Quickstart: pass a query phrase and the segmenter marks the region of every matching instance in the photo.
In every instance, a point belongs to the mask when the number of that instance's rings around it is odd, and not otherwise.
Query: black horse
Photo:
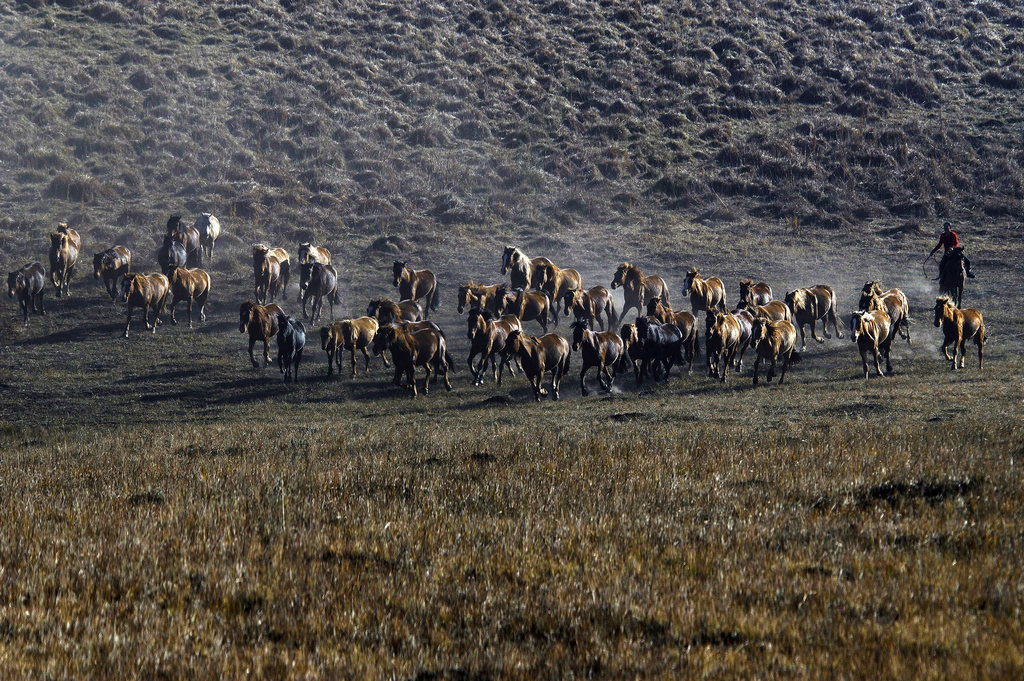
[[[645,316],[639,316],[636,321],[636,325],[639,347],[640,369],[637,383],[642,383],[645,376],[650,375],[657,380],[662,370],[667,378],[673,365],[677,363],[682,365],[685,361],[683,354],[683,333],[676,324],[662,323]]]
[[[185,248],[180,241],[170,234],[164,236],[162,247],[158,249],[157,257],[161,272],[167,274],[171,266],[185,267],[187,263],[187,253]]]
[[[277,360],[280,372],[284,374],[284,381],[298,381],[298,370],[304,348],[306,332],[302,322],[282,313],[278,313],[278,332],[277,336],[278,354]]]

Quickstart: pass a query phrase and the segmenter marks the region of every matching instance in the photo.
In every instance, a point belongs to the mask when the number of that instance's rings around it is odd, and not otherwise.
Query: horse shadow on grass
[[[41,336],[28,337],[11,345],[26,347],[44,345],[49,345],[79,342],[86,338],[112,334],[123,330],[123,324],[113,323],[104,325],[82,326],[58,331]]]

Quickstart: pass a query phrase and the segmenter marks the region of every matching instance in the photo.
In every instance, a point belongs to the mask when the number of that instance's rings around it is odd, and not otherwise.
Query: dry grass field
[[[4,678],[765,678],[1020,678],[1024,672],[1024,481],[1024,325],[1014,304],[1024,273],[1021,261],[1020,8],[998,3],[694,3],[425,4],[412,10],[386,4],[66,2],[36,0],[0,8],[0,263],[4,273],[46,254],[46,236],[61,218],[83,233],[84,256],[67,299],[46,292],[47,314],[23,326],[6,297],[0,316],[0,675]],[[467,279],[496,283],[506,243],[581,270],[586,285],[607,284],[623,259],[666,277],[677,308],[686,269],[723,277],[731,304],[741,278],[764,278],[777,293],[820,282],[833,284],[845,320],[867,278],[904,289],[911,300],[913,345],[893,344],[894,376],[865,380],[850,336],[810,345],[783,385],[751,386],[749,367],[722,386],[701,371],[638,387],[624,374],[611,395],[579,396],[577,355],[559,401],[536,403],[523,376],[474,388],[466,368],[465,319],[455,312],[455,287]],[[394,294],[389,271],[395,256],[435,271],[442,285],[441,324],[456,359],[455,390],[412,399],[376,359],[369,375],[328,377],[313,324],[298,383],[285,385],[275,367],[251,369],[237,324],[238,304],[252,295],[250,245],[259,239],[294,250],[306,238],[330,247],[343,271],[339,318],[363,314],[370,297]],[[91,277],[91,254],[117,242],[133,248],[138,270],[154,271],[156,239],[168,215],[209,209],[223,219],[207,323],[122,334],[124,315]],[[931,320],[936,286],[919,265],[946,218],[962,233],[977,270],[964,302],[983,311],[989,333],[984,370],[950,371]],[[294,283],[283,305],[298,315]]]

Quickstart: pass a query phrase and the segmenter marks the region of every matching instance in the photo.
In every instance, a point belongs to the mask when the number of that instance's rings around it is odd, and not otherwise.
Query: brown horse
[[[264,244],[260,243],[254,245],[252,250],[256,295],[258,300],[261,276],[264,270],[263,263],[269,257],[273,256],[278,263],[279,277],[279,289],[282,293],[286,292],[290,276],[290,259],[288,254],[283,248],[271,248]]]
[[[762,317],[754,317],[751,341],[755,348],[755,355],[753,377],[753,384],[757,386],[759,368],[762,361],[770,361],[770,367],[767,374],[767,382],[771,382],[775,375],[777,359],[781,357],[783,361],[779,382],[780,386],[784,381],[785,374],[790,364],[800,362],[800,355],[795,352],[796,332],[795,327],[788,321],[775,321]]]
[[[690,268],[684,280],[683,294],[689,296],[692,311],[695,315],[701,311],[705,311],[710,316],[713,311],[727,312],[725,286],[719,277],[712,277],[704,280],[696,268]]]
[[[281,263],[274,255],[268,255],[262,259],[256,278],[256,298],[262,305],[274,300],[281,291],[282,272]]]
[[[211,280],[209,274],[200,268],[190,269],[175,266],[171,266],[167,274],[172,295],[171,310],[171,323],[176,326],[175,307],[178,302],[184,300],[188,302],[189,328],[193,328],[192,316],[193,302],[198,302],[200,321],[206,322],[205,308],[210,290]]]
[[[939,281],[939,294],[948,294],[958,309],[962,304],[962,297],[966,280],[966,271],[964,265],[963,247],[956,247],[950,253],[940,264]]]
[[[504,369],[507,365],[511,374],[516,375],[509,361],[509,356],[503,351],[508,334],[515,330],[521,330],[520,320],[513,315],[505,315],[497,319],[488,311],[475,307],[470,309],[467,321],[467,335],[472,344],[467,361],[472,374],[474,385],[481,385],[488,360],[490,361],[494,380],[500,385]],[[473,360],[478,354],[481,358],[475,367]]]
[[[33,262],[25,265],[19,270],[9,273],[8,280],[8,297],[17,300],[23,312],[24,318],[24,325],[27,329],[30,308],[34,314],[45,315],[45,310],[43,306],[43,296],[45,288],[45,271],[41,263]]]
[[[542,266],[553,264],[550,260],[544,257],[530,258],[522,251],[516,247],[508,246],[503,250],[501,274],[510,273],[511,288],[519,288],[526,290],[533,288],[541,288],[545,282],[544,277],[546,273]]]
[[[730,314],[719,312],[708,312],[712,317],[713,321],[707,330],[706,349],[709,375],[713,377],[719,377],[722,382],[726,381],[728,368],[732,364],[739,349],[742,335],[742,328],[738,320]]]
[[[317,262],[311,264],[306,286],[302,294],[302,309],[304,318],[307,318],[306,307],[307,302],[311,297],[313,300],[311,313],[312,321],[316,322],[320,317],[324,298],[328,300],[331,318],[333,315],[333,306],[339,303],[337,272],[332,265],[324,265]]]
[[[393,261],[393,285],[398,288],[400,297],[402,300],[424,301],[423,308],[426,316],[429,317],[429,311],[437,311],[440,304],[440,299],[438,295],[438,285],[434,274],[429,270],[415,270],[402,261]]]
[[[146,275],[134,273],[128,273],[121,281],[121,299],[126,305],[126,324],[123,335],[128,338],[133,306],[137,306],[143,309],[146,328],[155,334],[157,327],[160,323],[159,316],[164,310],[170,286],[168,278],[162,274],[156,274]],[[154,312],[154,320],[151,326],[149,322],[149,311]]]
[[[278,316],[283,314],[283,310],[277,304],[261,305],[249,299],[240,306],[239,333],[248,333],[249,337],[248,353],[254,368],[259,366],[253,354],[253,347],[257,341],[262,341],[264,346],[264,358],[265,364],[270,364],[269,347],[270,339],[278,334]]]
[[[542,275],[544,282],[541,288],[549,297],[553,303],[551,310],[555,326],[557,326],[559,321],[557,301],[561,300],[568,293],[582,290],[582,278],[578,271],[572,268],[562,269],[552,264],[540,266],[543,271]]]
[[[544,374],[550,370],[552,377],[552,395],[555,400],[559,400],[559,386],[564,375],[570,368],[571,349],[567,340],[558,334],[547,334],[539,338],[524,335],[520,330],[514,330],[508,335],[505,345],[505,351],[516,355],[534,391],[535,399],[539,402],[547,392],[542,386]]]
[[[570,327],[573,333],[571,346],[573,350],[580,352],[583,364],[580,375],[580,389],[583,396],[590,395],[585,383],[585,375],[592,367],[597,367],[600,385],[606,392],[610,392],[614,378],[613,368],[621,367],[625,356],[625,350],[622,339],[613,332],[594,332],[589,318],[583,318],[572,323]]]
[[[608,288],[598,285],[584,291],[579,289],[566,292],[562,298],[564,306],[564,314],[568,315],[571,310],[577,321],[586,318],[598,323],[602,331],[611,329],[617,324],[617,317],[613,297]]]
[[[936,300],[934,325],[942,329],[944,339],[940,348],[946,358],[952,361],[951,369],[956,370],[959,355],[959,369],[964,369],[966,353],[966,342],[973,339],[978,349],[979,369],[983,368],[983,348],[986,338],[986,331],[981,313],[977,309],[971,308],[961,310],[956,307],[949,296],[940,296]],[[953,358],[949,356],[948,348],[951,344],[954,349]]]
[[[543,291],[508,290],[505,286],[499,289],[498,300],[498,314],[512,314],[524,322],[534,320],[540,324],[544,332],[547,333],[549,316],[552,306],[552,302],[549,296]]]
[[[313,246],[308,242],[299,244],[298,255],[298,261],[300,268],[300,272],[299,299],[301,300],[308,284],[311,270],[314,263],[319,263],[322,265],[331,265],[331,255],[328,249],[317,246]]]
[[[648,302],[646,314],[662,323],[674,324],[680,331],[683,337],[683,345],[684,357],[689,365],[688,372],[692,372],[693,362],[699,354],[699,337],[696,316],[688,311],[675,311],[663,304],[660,297],[655,297]]]
[[[735,362],[735,369],[738,371],[742,370],[742,363],[743,357],[752,340],[752,334],[754,318],[752,313],[747,310],[736,309],[729,314],[738,321],[741,329],[741,334],[740,343]]]
[[[858,309],[871,311],[877,309],[884,309],[890,318],[890,336],[898,332],[911,344],[909,312],[909,304],[906,296],[899,288],[894,288],[884,291],[880,282],[876,281],[869,281],[863,286]]]
[[[621,326],[619,336],[623,343],[624,353],[624,363],[628,362],[632,366],[635,380],[639,382],[640,378],[640,363],[643,358],[643,350],[639,340],[639,333],[635,323],[628,323]]]
[[[765,282],[760,282],[754,283],[751,279],[746,279],[739,282],[740,289],[739,302],[747,302],[753,305],[765,305],[773,300],[771,286]]]
[[[341,335],[341,348],[350,351],[351,369],[351,375],[356,376],[356,359],[355,354],[356,350],[362,352],[365,361],[364,372],[368,373],[371,356],[368,351],[379,327],[377,318],[365,316],[339,322]],[[339,351],[338,365],[340,370],[341,355]]]
[[[435,373],[442,375],[447,391],[453,390],[448,376],[450,359],[443,334],[433,329],[429,328],[414,332],[400,327],[386,325],[379,328],[373,340],[372,348],[375,355],[381,354],[386,350],[390,350],[395,367],[394,385],[401,385],[401,378],[403,374],[411,387],[414,398],[418,395],[415,377],[415,367],[420,366],[424,367],[426,375],[423,391],[425,395],[429,393],[429,383]]]
[[[892,338],[890,332],[890,319],[883,309],[871,311],[857,310],[851,314],[851,331],[852,341],[857,344],[862,360],[864,378],[867,379],[869,373],[867,359],[868,352],[873,352],[875,368],[879,376],[884,375],[881,369],[879,361],[880,355],[886,357],[887,373],[892,371],[891,365],[889,361],[889,352]]]
[[[665,305],[670,305],[668,286],[659,274],[645,277],[639,268],[625,261],[617,269],[611,283],[611,289],[614,290],[620,286],[623,288],[624,304],[619,318],[623,320],[630,309],[635,309],[638,315],[643,315],[645,307],[653,297],[660,297]]]
[[[49,251],[50,273],[51,281],[55,287],[57,296],[70,295],[70,281],[79,256],[81,245],[81,240],[77,231],[69,228],[66,223],[58,223],[57,231],[50,236],[51,245]]]
[[[186,252],[186,266],[191,268],[200,267],[202,263],[202,256],[200,236],[199,231],[194,227],[189,226],[181,221],[181,215],[172,215],[168,220],[166,227],[166,235],[181,243]]]
[[[221,233],[221,228],[219,220],[213,214],[203,212],[194,222],[193,227],[197,232],[199,236],[200,252],[200,267],[205,257],[212,264],[213,255],[215,244]]]
[[[818,343],[823,343],[824,339],[818,336],[816,330],[817,320],[822,319],[824,338],[831,338],[827,331],[828,320],[832,322],[838,338],[844,337],[838,326],[838,316],[836,312],[836,300],[834,290],[828,285],[817,285],[813,287],[800,289],[787,293],[785,297],[785,303],[790,309],[795,327],[800,331],[801,339],[801,351],[806,349],[804,325],[810,324],[813,337]]]
[[[490,311],[493,315],[498,315],[498,291],[502,285],[487,285],[476,284],[471,279],[468,283],[459,287],[457,297],[457,312],[461,315],[465,310],[475,307]]]
[[[746,301],[742,301],[737,305],[737,309],[750,311],[755,318],[760,317],[776,321],[792,321],[792,313],[787,305],[783,301],[773,300],[763,305],[754,305]]]
[[[379,297],[370,301],[367,310],[367,316],[374,317],[383,325],[396,323],[401,321],[418,322],[423,320],[423,312],[419,304],[411,300],[403,300],[397,303],[387,298]]]
[[[102,278],[105,289],[112,300],[116,298],[119,279],[131,271],[131,252],[127,247],[118,245],[94,255],[94,278],[98,280]]]

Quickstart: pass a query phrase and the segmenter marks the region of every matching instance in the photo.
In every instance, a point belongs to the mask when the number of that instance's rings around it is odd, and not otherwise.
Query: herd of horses
[[[687,272],[682,290],[690,309],[673,309],[666,280],[625,261],[615,271],[609,285],[584,286],[580,272],[510,246],[502,252],[501,271],[509,281],[487,285],[469,281],[457,288],[457,312],[467,314],[468,364],[474,385],[482,384],[489,363],[492,380],[500,385],[505,372],[523,371],[538,401],[549,392],[543,382],[550,375],[550,394],[556,399],[574,352],[580,356],[580,393],[588,396],[587,373],[595,369],[601,389],[610,391],[617,374],[632,373],[636,383],[667,378],[676,365],[690,372],[701,353],[699,314],[704,313],[704,354],[708,375],[725,383],[730,369],[740,372],[748,349],[753,353],[752,380],[757,385],[764,364],[769,383],[778,375],[780,385],[806,348],[805,326],[819,344],[829,338],[828,325],[842,339],[835,290],[824,283],[787,292],[779,301],[768,283],[746,279],[739,282],[739,302],[729,310],[725,285],[719,277],[704,277],[695,267]],[[357,352],[364,356],[364,371],[369,371],[372,355],[394,368],[393,382],[418,395],[416,369],[425,370],[423,392],[428,394],[432,379],[439,376],[450,391],[453,362],[445,332],[428,316],[440,306],[439,282],[430,270],[415,270],[403,261],[394,261],[391,275],[399,300],[380,297],[370,300],[364,316],[337,321],[320,328],[321,346],[327,355],[328,376],[342,371],[343,351],[350,352],[350,375],[357,375]],[[160,272],[144,275],[132,270],[132,252],[120,244],[94,254],[94,274],[111,298],[125,304],[124,336],[128,338],[134,309],[141,309],[146,329],[155,333],[170,296],[170,320],[176,325],[175,308],[186,302],[191,329],[195,307],[202,322],[211,289],[211,276],[201,267],[212,259],[220,228],[217,218],[205,212],[189,227],[177,214],[168,220],[157,255]],[[264,364],[270,364],[270,342],[276,338],[278,366],[286,381],[297,380],[307,336],[306,327],[274,301],[286,293],[293,263],[286,249],[257,243],[252,249],[254,298],[239,305],[239,332],[248,335],[248,354],[253,367],[261,366],[253,351],[262,342]],[[897,336],[911,343],[909,302],[904,292],[872,280],[863,286],[857,310],[850,314],[850,334],[860,353],[864,378],[868,379],[870,355],[878,376],[893,372],[890,349]],[[935,300],[934,323],[943,333],[942,351],[954,370],[965,366],[966,344],[974,341],[982,367],[986,332],[980,311],[958,307],[963,281],[959,290],[947,289]],[[326,299],[331,319],[339,299],[337,272],[328,249],[305,242],[298,247],[299,291],[303,319],[318,322]],[[58,297],[70,295],[70,284],[82,245],[80,235],[62,222],[50,238],[50,277]],[[30,313],[44,314],[45,268],[37,261],[8,274],[8,295],[20,303],[26,328]],[[548,329],[571,314],[570,339]],[[618,310],[611,290],[622,288],[623,306]],[[542,336],[527,334],[527,322],[539,324]]]

